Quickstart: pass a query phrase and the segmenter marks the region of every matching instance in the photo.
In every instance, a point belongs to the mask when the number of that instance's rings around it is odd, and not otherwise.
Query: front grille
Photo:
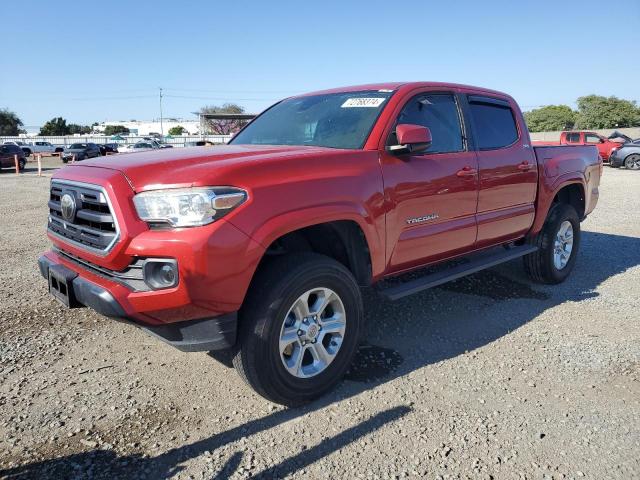
[[[111,249],[118,239],[119,230],[116,219],[112,212],[106,193],[102,187],[94,185],[68,181],[53,180],[50,189],[48,230],[55,235],[72,244],[99,254],[105,254]],[[67,216],[63,215],[62,197],[68,194],[72,198],[75,206],[73,209],[68,208],[64,209]]]

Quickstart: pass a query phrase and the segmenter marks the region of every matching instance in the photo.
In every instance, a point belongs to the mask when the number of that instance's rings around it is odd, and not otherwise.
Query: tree
[[[212,133],[222,135],[228,135],[236,132],[242,128],[247,122],[247,120],[229,119],[204,119],[208,128]],[[241,114],[245,113],[245,108],[235,104],[227,103],[221,106],[206,106],[200,109],[201,114],[222,114],[226,113],[235,114]]]
[[[90,126],[86,126],[75,124],[69,124],[68,126],[69,130],[69,134],[88,134],[92,132],[92,128]]]
[[[15,113],[10,111],[7,109],[0,109],[0,135],[5,136],[14,136],[18,135],[24,131],[19,127],[23,127],[23,123],[19,117]]]
[[[569,130],[574,127],[578,113],[565,105],[549,105],[526,112],[525,111],[524,115],[528,128],[530,132],[556,131],[563,130]]]
[[[172,136],[179,136],[183,135],[186,130],[183,126],[179,125],[169,129],[168,134]]]
[[[128,128],[124,126],[120,125],[107,125],[104,130],[104,134],[108,136],[112,135],[123,134],[129,134],[130,132]]]
[[[49,121],[44,124],[41,128],[39,134],[41,136],[61,136],[70,134],[70,130],[67,124],[65,119],[61,117],[55,117]]]
[[[593,95],[590,95],[577,98],[577,103],[579,112],[575,128],[587,129],[616,128],[640,126],[640,110],[635,101],[620,99],[614,96],[608,97]]]

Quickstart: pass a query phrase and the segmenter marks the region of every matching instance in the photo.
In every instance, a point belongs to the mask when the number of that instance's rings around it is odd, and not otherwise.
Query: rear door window
[[[481,150],[488,150],[504,148],[513,144],[518,140],[519,136],[515,118],[509,103],[504,100],[472,95],[468,97],[470,113],[474,126],[478,148]]]
[[[579,143],[580,141],[580,134],[578,133],[568,133],[566,136],[566,142],[569,143]]]

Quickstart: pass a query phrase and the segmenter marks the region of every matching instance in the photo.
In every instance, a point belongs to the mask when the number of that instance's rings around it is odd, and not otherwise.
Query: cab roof
[[[446,89],[459,89],[481,93],[497,95],[505,97],[509,97],[509,95],[502,92],[485,88],[462,84],[443,82],[433,82],[426,81],[422,82],[390,82],[366,84],[340,87],[331,89],[316,91],[293,96],[298,97],[336,93],[351,92],[367,90],[388,90],[392,91],[403,90],[412,90],[416,88],[429,87],[434,87]]]

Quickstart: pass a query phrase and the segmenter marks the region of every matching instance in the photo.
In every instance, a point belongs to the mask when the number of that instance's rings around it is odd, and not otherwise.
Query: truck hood
[[[252,166],[259,162],[262,166],[266,162],[280,162],[295,158],[334,154],[346,151],[323,147],[301,146],[245,145],[223,145],[219,146],[160,149],[114,155],[82,161],[82,167],[105,168],[122,172],[136,192],[152,189],[223,184],[232,181],[238,186],[246,181]],[[235,180],[233,173],[241,169],[244,174],[241,179]],[[73,164],[65,168],[74,168]]]

